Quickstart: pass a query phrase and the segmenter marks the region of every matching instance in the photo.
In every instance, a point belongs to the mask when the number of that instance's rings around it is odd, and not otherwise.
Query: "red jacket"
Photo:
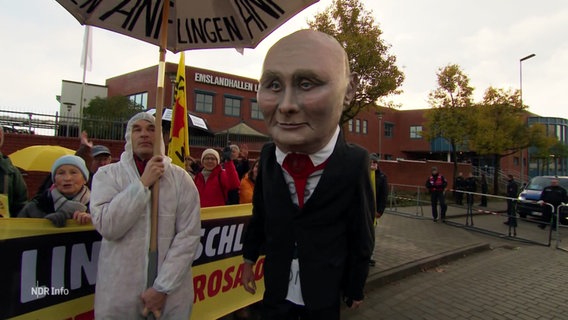
[[[228,161],[224,163],[226,169],[222,169],[220,165],[218,165],[214,168],[206,182],[203,175],[200,171],[194,178],[195,184],[199,192],[201,207],[224,206],[227,200],[229,190],[238,189],[240,185],[240,183],[236,169],[232,161]]]

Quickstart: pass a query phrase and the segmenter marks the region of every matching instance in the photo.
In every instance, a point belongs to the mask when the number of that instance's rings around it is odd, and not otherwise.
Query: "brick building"
[[[269,138],[256,99],[258,80],[219,72],[186,66],[187,103],[188,112],[205,120],[211,132],[204,135],[198,131],[190,134],[190,147],[192,155],[198,157],[206,147],[223,148],[228,141],[239,144],[247,144],[251,158],[256,158],[261,147]],[[424,179],[429,173],[429,167],[435,165],[444,173],[449,181],[453,181],[453,167],[448,150],[450,146],[440,138],[430,142],[420,136],[425,120],[424,116],[426,109],[412,110],[401,110],[384,108],[377,112],[373,111],[361,112],[353,119],[344,125],[343,130],[348,141],[359,144],[368,150],[381,155],[381,168],[388,176],[391,183],[411,185],[423,185]],[[105,88],[109,96],[124,95],[148,109],[155,107],[158,66],[152,66],[147,68],[114,77],[106,80]],[[555,163],[540,164],[536,171],[526,148],[522,156],[518,153],[504,158],[501,163],[501,167],[505,173],[512,173],[517,177],[527,177],[543,173],[543,167],[548,174],[566,174],[566,159],[555,159]],[[77,138],[70,138],[60,136],[27,138],[23,135],[9,136],[2,152],[7,154],[30,145],[41,144],[63,145],[72,148],[78,147]],[[564,143],[568,140],[568,121],[564,119],[546,118],[528,114],[526,123],[542,123]],[[460,152],[458,156],[458,170],[466,174],[475,169],[491,167],[493,163],[472,153]],[[172,106],[177,64],[166,62],[165,107]],[[123,148],[124,141],[113,141],[103,140],[97,142],[110,146],[114,159],[118,160]],[[38,179],[43,175],[38,173]]]
[[[219,134],[243,124],[262,134],[267,135],[262,115],[256,102],[257,80],[213,71],[186,66],[187,104],[189,112],[205,119],[212,132]],[[384,108],[378,116],[375,112],[362,112],[343,127],[347,140],[361,145],[370,151],[382,154],[382,159],[388,160],[405,159],[424,159],[432,157],[429,143],[421,137],[424,110],[413,110],[403,111]],[[149,109],[155,106],[158,66],[154,66],[107,79],[108,96],[125,95]],[[166,63],[166,77],[171,80],[165,82],[165,106],[172,106],[177,64]],[[383,133],[379,135],[379,127],[383,128]],[[439,154],[436,158],[446,159]]]
[[[244,123],[249,128],[261,134],[268,135],[256,99],[258,80],[219,72],[186,66],[186,90],[188,111],[206,120],[209,127],[217,136],[214,140],[200,140],[194,143],[190,142],[192,154],[199,154],[204,147],[223,147],[226,140],[234,141],[234,136],[230,139],[222,134]],[[368,151],[380,154],[383,161],[450,161],[448,144],[438,141],[430,142],[420,136],[425,120],[424,115],[425,109],[413,110],[402,110],[383,108],[380,112],[370,111],[362,112],[343,126],[347,140],[365,147]],[[107,79],[108,96],[122,95],[128,97],[149,109],[155,107],[158,65]],[[176,63],[166,63],[166,81],[164,90],[166,107],[172,106],[177,67]],[[247,143],[253,157],[268,138],[265,140],[261,139],[255,143]],[[459,159],[467,168],[472,161],[478,163],[477,159],[473,159],[467,154],[460,154]],[[505,166],[506,170],[521,170]],[[463,172],[468,172],[472,169],[467,169]]]

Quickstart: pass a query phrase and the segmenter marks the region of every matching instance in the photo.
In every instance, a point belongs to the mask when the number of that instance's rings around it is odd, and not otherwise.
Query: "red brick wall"
[[[388,176],[389,183],[412,185],[423,185],[431,170],[431,166],[437,166],[440,172],[446,177],[449,182],[453,181],[453,163],[433,161],[403,161],[380,161],[381,170]],[[72,149],[77,149],[80,143],[78,138],[56,137],[33,135],[5,133],[5,141],[2,151],[6,156],[20,149],[33,145],[57,145],[66,147]],[[41,172],[25,172],[25,178],[28,188],[28,196],[32,197],[46,177],[47,173]],[[94,139],[93,144],[102,144],[106,146],[111,150],[113,157],[113,161],[118,161],[124,149],[124,141],[98,140]],[[191,147],[191,155],[199,159],[205,147]],[[471,170],[470,164],[459,164],[459,171],[463,172],[466,177]],[[248,157],[252,160],[257,158],[259,150],[251,149]]]
[[[439,173],[443,175],[448,182],[448,188],[453,188],[454,175],[453,174],[453,163],[434,161],[408,161],[402,160],[400,161],[380,161],[379,165],[380,169],[384,172],[387,177],[389,184],[397,184],[417,186],[424,186],[427,179],[431,174],[431,168],[435,166],[438,168]],[[468,176],[472,169],[470,164],[460,164],[458,166],[458,171],[463,173],[464,177]]]

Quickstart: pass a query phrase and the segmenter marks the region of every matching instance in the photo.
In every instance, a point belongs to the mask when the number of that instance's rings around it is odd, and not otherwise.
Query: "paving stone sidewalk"
[[[424,269],[483,250],[489,249],[491,244],[488,238],[463,229],[450,226],[440,222],[434,223],[431,219],[419,217],[412,217],[386,213],[381,218],[376,229],[376,241],[374,257],[377,266],[371,267],[367,285],[380,285],[397,280]]]

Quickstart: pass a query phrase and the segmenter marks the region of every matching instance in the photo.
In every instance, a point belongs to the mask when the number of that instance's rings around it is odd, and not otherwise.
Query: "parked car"
[[[555,178],[559,180],[559,184],[568,191],[568,176],[536,176],[529,180],[527,185],[520,193],[518,197],[519,200],[539,201],[543,189],[551,184],[551,180]],[[539,219],[542,219],[543,215],[543,206],[536,203],[517,201],[517,213],[521,218],[532,217]],[[564,208],[560,210],[560,222],[565,225],[568,224],[568,208]]]

